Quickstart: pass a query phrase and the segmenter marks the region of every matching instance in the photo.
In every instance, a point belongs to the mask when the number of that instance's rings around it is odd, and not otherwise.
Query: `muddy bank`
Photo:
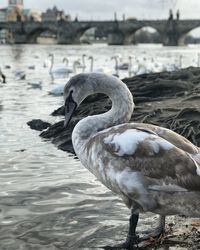
[[[149,123],[169,128],[186,137],[196,145],[200,146],[200,113],[199,109],[200,101],[200,68],[194,68],[192,67],[175,72],[170,72],[155,73],[123,79],[133,94],[134,101],[136,106],[132,116],[131,121]],[[74,127],[78,121],[86,116],[106,112],[111,106],[111,102],[105,95],[98,95],[88,97],[77,110],[75,115],[72,119],[68,128],[64,130],[63,123],[64,118],[63,116],[64,112],[63,107],[59,107],[57,110],[53,111],[51,115],[60,116],[60,121],[50,126],[39,135],[42,137],[51,140],[59,149],[74,153],[71,141],[71,134]],[[200,225],[198,221],[177,216],[170,216],[167,225],[169,231],[168,235],[164,240],[162,245],[153,244],[148,242],[142,244],[140,249],[166,249],[177,250],[194,249],[192,250],[200,249]],[[119,234],[117,238],[123,239],[124,235]],[[42,125],[39,122],[40,130]],[[32,122],[34,127],[34,120]]]

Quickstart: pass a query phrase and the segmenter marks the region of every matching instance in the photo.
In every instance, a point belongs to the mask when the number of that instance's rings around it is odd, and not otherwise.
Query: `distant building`
[[[8,3],[8,8],[10,8],[17,7],[22,9],[23,7],[23,0],[9,0]]]
[[[7,10],[6,17],[6,21],[11,22],[15,22],[22,19],[22,9],[17,7],[18,6],[14,6],[11,8],[10,6]]]
[[[0,22],[5,22],[6,20],[7,12],[7,8],[3,8],[1,9],[0,10]]]
[[[32,21],[41,22],[41,11],[30,9],[23,9],[22,12],[23,21]]]
[[[42,21],[54,22],[62,20],[69,21],[71,21],[71,19],[70,15],[65,15],[65,12],[63,11],[58,10],[56,6],[55,6],[51,9],[49,8],[45,11],[47,12],[42,13]]]
[[[23,4],[23,0],[8,0],[8,5],[6,17],[6,21],[11,22],[16,22],[18,20],[22,20],[22,14]]]

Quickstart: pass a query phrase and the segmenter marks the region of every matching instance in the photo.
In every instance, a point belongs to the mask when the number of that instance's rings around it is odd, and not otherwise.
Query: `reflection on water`
[[[112,46],[103,45],[83,46],[34,46],[1,46],[0,55],[1,59],[0,64],[7,77],[7,84],[0,83],[0,203],[0,243],[1,249],[15,250],[19,249],[23,250],[32,249],[42,250],[67,249],[97,249],[114,241],[121,240],[125,237],[129,212],[117,197],[99,183],[73,156],[58,150],[48,141],[44,141],[38,136],[39,132],[31,130],[25,123],[30,120],[39,118],[53,123],[61,118],[48,116],[52,111],[62,105],[62,97],[54,97],[48,94],[55,83],[67,82],[67,79],[55,79],[53,83],[48,73],[48,68],[44,68],[43,64],[49,52],[54,53],[56,65],[61,65],[63,56],[67,56],[71,62],[80,58],[82,54],[92,55],[96,58],[95,62],[97,66],[103,65],[114,69],[113,61],[109,59],[115,54],[121,54],[126,60],[130,54],[134,56],[157,57],[159,61],[163,63],[171,60],[175,60],[178,55],[182,53],[185,67],[193,64],[199,51],[199,47],[185,48],[168,48],[160,46]],[[23,70],[26,74],[26,79],[22,80],[15,79],[15,70]],[[42,88],[33,88],[27,83],[41,80]],[[127,71],[120,72],[120,77],[128,76]],[[31,65],[35,65],[35,70],[27,68]],[[143,217],[148,225],[148,218]],[[5,69],[6,65],[12,67]]]

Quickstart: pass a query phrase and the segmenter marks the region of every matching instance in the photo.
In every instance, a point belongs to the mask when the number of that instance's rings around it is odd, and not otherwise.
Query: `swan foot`
[[[152,243],[155,242],[153,243],[162,242],[164,240],[165,236],[165,231],[160,230],[160,228],[156,228],[153,232],[149,232],[149,231],[142,232],[142,234],[146,234],[145,235],[139,238],[139,242],[145,241],[148,240],[152,242]]]
[[[123,243],[113,246],[105,246],[102,248],[106,250],[125,249],[130,250],[134,250],[138,249],[139,237],[137,235],[133,236],[129,236],[128,234],[126,241]]]
[[[141,237],[140,238],[139,240],[140,242],[148,240],[153,243],[162,243],[165,237],[165,216],[160,216],[159,219],[159,223],[158,227],[153,230],[155,231],[146,231],[142,232],[142,235],[145,235]]]

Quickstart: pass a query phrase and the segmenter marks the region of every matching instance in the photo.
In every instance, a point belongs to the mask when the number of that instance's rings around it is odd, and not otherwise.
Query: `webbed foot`
[[[165,231],[161,230],[159,229],[161,228],[156,228],[155,230],[150,232],[151,231],[147,231],[143,232],[142,233],[143,236],[139,238],[139,242],[147,240],[149,240],[153,242],[159,242],[163,240],[165,235]]]
[[[138,248],[139,238],[136,234],[135,236],[127,236],[127,238],[125,242],[114,246],[104,246],[103,249],[108,250],[122,249],[133,250],[137,249]]]

